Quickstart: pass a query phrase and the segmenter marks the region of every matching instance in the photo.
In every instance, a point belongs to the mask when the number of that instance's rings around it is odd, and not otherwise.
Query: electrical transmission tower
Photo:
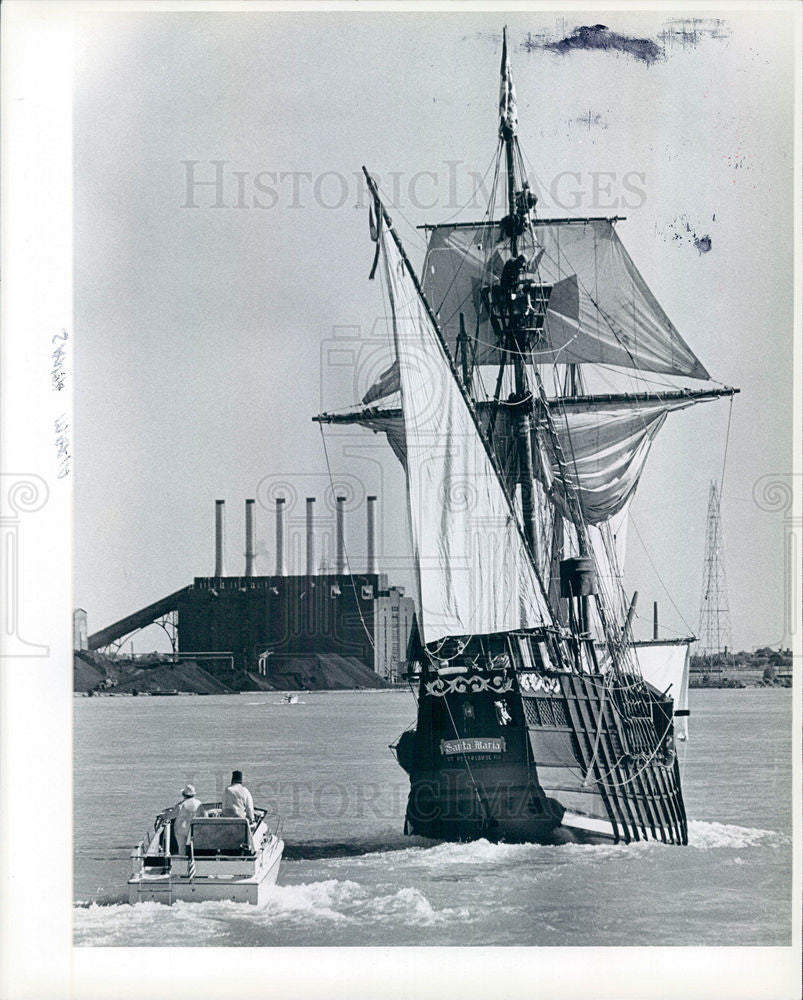
[[[709,657],[718,654],[726,654],[731,646],[731,629],[724,560],[724,548],[720,509],[720,498],[716,484],[712,481],[710,486],[701,602],[698,633],[700,645],[698,656]]]

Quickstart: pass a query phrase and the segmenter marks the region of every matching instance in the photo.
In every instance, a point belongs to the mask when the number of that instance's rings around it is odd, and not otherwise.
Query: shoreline
[[[252,690],[213,692],[179,691],[139,692],[135,694],[129,691],[73,691],[73,698],[116,698],[211,697],[215,696],[238,697],[249,695],[279,695],[294,694],[298,695],[335,694],[369,694],[409,692],[410,688],[407,683],[377,687],[343,688],[319,688],[307,690],[291,689]],[[792,691],[794,686],[791,678],[783,678],[779,681],[754,683],[725,678],[715,683],[698,684],[690,683],[690,690],[743,690],[747,691],[764,690],[787,690]]]
[[[387,685],[383,687],[347,688],[317,688],[313,690],[285,689],[255,690],[211,692],[180,691],[140,692],[136,694],[126,691],[121,692],[107,691],[100,692],[96,691],[91,692],[73,691],[73,698],[144,698],[167,697],[213,697],[217,696],[236,697],[251,695],[280,695],[291,694],[307,696],[321,693],[334,694],[349,694],[396,693],[409,690],[407,686]]]

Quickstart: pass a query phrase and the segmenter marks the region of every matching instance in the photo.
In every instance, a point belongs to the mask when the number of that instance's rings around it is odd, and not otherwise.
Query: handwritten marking
[[[51,386],[54,391],[62,391],[65,386],[66,378],[66,371],[64,366],[66,359],[66,350],[64,346],[70,335],[63,328],[59,333],[54,335],[51,339],[51,343],[55,345],[51,355]]]
[[[51,366],[50,370],[51,390],[55,392],[60,392],[65,388],[67,377],[66,369],[68,332],[63,328],[51,337],[53,348],[51,352]],[[72,458],[70,447],[70,428],[66,413],[62,412],[54,421],[54,442],[56,450],[57,478],[62,479],[70,474]]]
[[[58,417],[54,421],[56,456],[58,467],[57,478],[61,479],[70,474],[72,457],[70,452],[69,425],[67,421],[66,414],[63,413]]]

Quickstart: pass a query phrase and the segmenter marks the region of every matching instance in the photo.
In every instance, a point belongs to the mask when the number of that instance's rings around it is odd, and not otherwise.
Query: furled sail
[[[548,302],[543,332],[531,355],[536,363],[597,363],[703,379],[710,377],[662,309],[630,257],[609,219],[534,222],[535,244],[529,232],[520,238],[519,250],[532,268],[537,260],[537,276]],[[499,223],[439,225],[431,230],[424,267],[423,288],[453,353],[458,338],[461,312],[467,332],[475,341],[475,364],[496,364],[500,360],[496,334],[489,319],[487,290],[498,284],[510,252]]]
[[[499,479],[421,297],[390,233],[384,228],[381,239],[394,320],[395,349],[398,358],[406,456],[406,471],[415,564],[418,568],[422,638],[428,644],[448,636],[497,633],[551,622],[546,597],[528,554],[515,513]]]
[[[558,407],[554,417],[555,428],[562,445],[567,464],[562,473],[569,488],[575,487],[585,520],[591,525],[606,521],[619,512],[633,495],[644,468],[653,439],[663,424],[671,406],[664,404],[620,404],[619,406],[603,407]],[[555,481],[556,496],[563,497],[563,482],[557,474],[554,456],[550,473]]]
[[[585,521],[591,525],[606,522],[619,513],[633,496],[644,469],[651,445],[669,412],[685,408],[703,400],[714,398],[728,391],[714,390],[696,392],[684,391],[659,394],[561,397],[550,406],[554,424],[567,464],[560,478],[553,455],[549,474],[556,483],[555,495],[560,504],[563,479],[570,488],[576,489]]]

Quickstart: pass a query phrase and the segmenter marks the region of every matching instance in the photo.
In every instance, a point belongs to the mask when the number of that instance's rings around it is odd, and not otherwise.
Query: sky
[[[75,73],[75,605],[88,610],[90,633],[214,570],[214,499],[227,499],[228,572],[242,572],[244,498],[257,497],[258,573],[274,569],[273,496],[288,496],[291,568],[303,568],[304,496],[317,495],[321,544],[332,523],[327,457],[335,485],[349,494],[348,562],[360,570],[365,560],[364,496],[379,494],[380,566],[394,582],[411,585],[402,470],[380,437],[355,429],[326,432],[326,453],[313,414],[351,405],[388,361],[381,290],[368,279],[373,253],[360,166],[378,174],[400,234],[417,268],[424,258],[420,223],[479,217],[471,192],[495,156],[502,17],[493,13],[88,13],[77,21]],[[670,415],[653,448],[632,509],[625,583],[641,593],[636,634],[648,636],[655,599],[667,636],[697,631],[709,484],[724,474],[722,512],[733,643],[737,649],[786,643],[783,510],[771,499],[791,483],[793,284],[793,41],[788,13],[724,11],[718,21],[677,24],[664,12],[520,12],[506,15],[519,109],[519,135],[545,215],[621,215],[618,234],[673,323],[716,381],[742,388],[731,409],[724,400]],[[151,629],[136,642],[138,650],[158,647]],[[606,35],[572,32],[601,23]]]

